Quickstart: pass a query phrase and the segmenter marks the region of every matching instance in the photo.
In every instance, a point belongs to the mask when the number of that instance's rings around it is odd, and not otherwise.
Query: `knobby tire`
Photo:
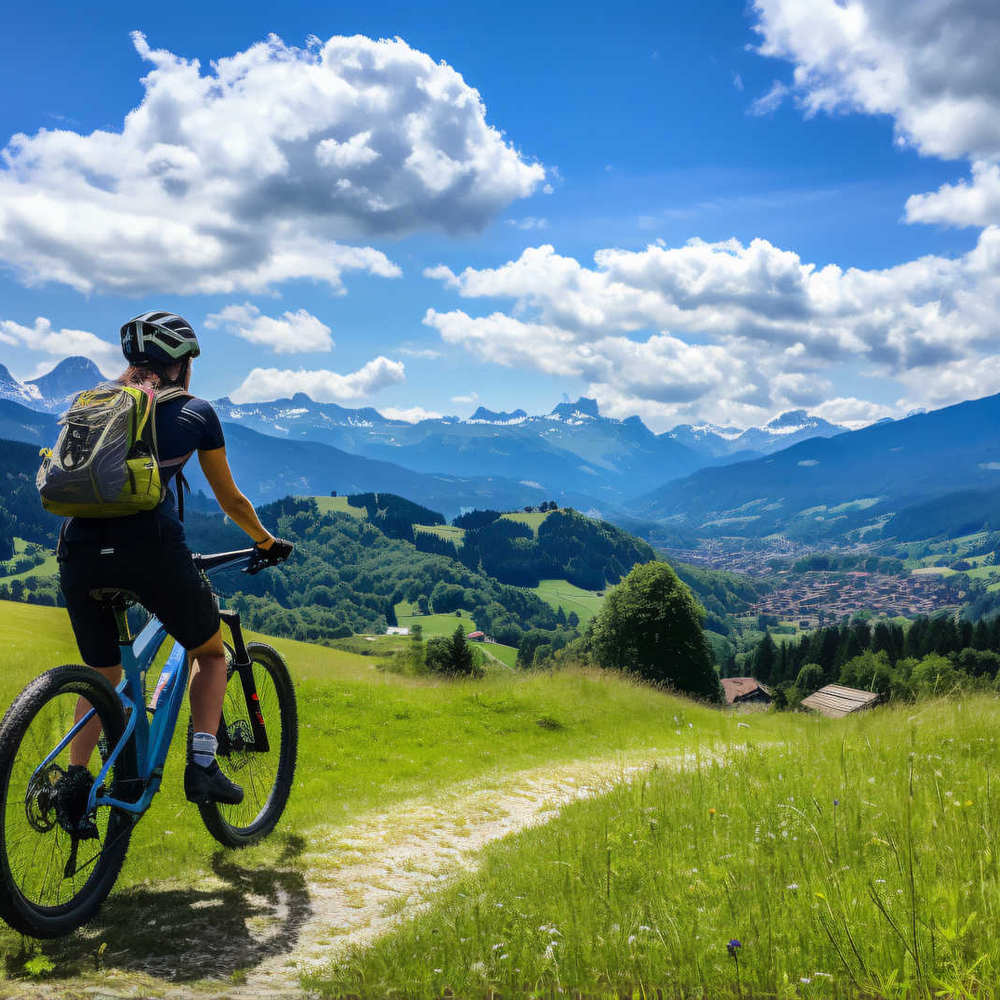
[[[29,777],[71,728],[76,696],[84,696],[94,707],[104,729],[105,746],[115,747],[124,731],[125,717],[119,696],[105,678],[84,665],[64,665],[48,671],[29,683],[9,708],[0,725],[0,916],[15,930],[40,939],[62,936],[92,919],[114,886],[127,852],[133,823],[128,813],[109,807],[100,807],[94,812],[100,836],[95,840],[80,840],[74,873],[64,876],[73,838],[60,824],[47,786]],[[116,760],[106,784],[114,796],[128,801],[136,783],[134,747],[130,740]],[[68,766],[68,747],[52,762],[65,770]],[[91,759],[91,774],[101,765],[98,752]]]
[[[220,753],[217,759],[221,769],[231,780],[244,787],[244,800],[240,805],[200,804],[199,809],[205,826],[214,838],[226,847],[241,848],[257,843],[273,831],[285,808],[293,784],[297,753],[298,729],[297,709],[294,687],[286,666],[279,654],[271,647],[262,643],[248,643],[247,647],[270,746],[266,755],[252,750]],[[230,661],[223,710],[223,719],[228,730],[235,735],[242,726],[248,728],[251,708],[247,704],[239,674]],[[189,728],[189,754],[192,733]],[[220,747],[225,747],[225,740],[220,739]]]

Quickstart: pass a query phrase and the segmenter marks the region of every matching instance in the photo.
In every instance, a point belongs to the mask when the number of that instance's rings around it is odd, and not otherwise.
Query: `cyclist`
[[[221,423],[209,402],[192,396],[176,396],[155,407],[157,454],[165,496],[156,509],[123,517],[66,519],[61,530],[58,549],[60,582],[82,659],[116,686],[122,673],[114,613],[91,592],[109,587],[129,592],[160,619],[169,634],[186,648],[193,661],[190,700],[194,734],[193,758],[185,769],[184,786],[188,801],[240,803],[244,791],[224,775],[215,759],[216,737],[227,680],[226,664],[217,603],[206,577],[195,567],[169,485],[194,452],[222,510],[254,540],[261,559],[272,565],[288,557],[293,545],[270,534],[261,524],[250,501],[236,488],[228,462]],[[160,391],[177,386],[187,392],[199,345],[191,325],[175,314],[155,310],[133,318],[121,327],[121,344],[128,366],[117,382]],[[87,766],[102,729],[96,717],[82,729],[70,747],[70,767],[62,794],[84,804],[93,779]],[[82,697],[75,712],[78,721],[91,706]],[[96,828],[84,821],[80,836],[97,836]]]

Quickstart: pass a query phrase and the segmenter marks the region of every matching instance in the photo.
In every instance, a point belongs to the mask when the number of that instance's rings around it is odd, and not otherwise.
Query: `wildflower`
[[[839,806],[839,799],[835,798],[833,801],[834,808],[835,807]]]
[[[709,807],[708,811],[710,815],[714,815],[716,813],[716,809],[713,807]]]
[[[727,945],[727,950],[730,956],[736,959],[738,950],[742,947],[741,942],[737,939],[734,938],[729,941]]]
[[[634,944],[636,940],[636,935],[630,935],[627,940],[628,945]]]
[[[653,929],[650,926],[646,925],[639,925],[639,930],[649,932]]]
[[[800,977],[800,983],[807,985],[809,985],[812,981],[810,977]]]
[[[798,884],[793,882],[793,883],[788,884],[786,888],[793,891],[797,890],[800,886]]]
[[[739,728],[749,729],[750,725],[740,722],[736,724],[738,729]]]
[[[972,800],[966,800],[965,802],[965,806],[968,807],[973,805],[973,804]]]

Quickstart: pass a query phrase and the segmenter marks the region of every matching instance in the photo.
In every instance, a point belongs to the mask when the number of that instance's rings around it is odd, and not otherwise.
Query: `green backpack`
[[[42,449],[43,461],[35,479],[43,507],[51,513],[67,517],[105,518],[129,515],[154,509],[161,501],[164,493],[157,456],[155,410],[158,403],[190,394],[178,387],[155,393],[143,388],[112,383],[103,383],[92,389],[78,393],[67,412],[59,420],[63,428],[53,449]]]

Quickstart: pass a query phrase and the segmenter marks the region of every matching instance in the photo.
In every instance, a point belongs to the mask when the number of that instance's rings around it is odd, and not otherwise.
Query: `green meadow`
[[[572,611],[577,613],[580,620],[581,627],[585,627],[592,617],[598,613],[604,602],[605,594],[602,592],[585,590],[563,580],[542,580],[538,587],[532,589],[534,593],[556,610],[561,606],[567,615]]]
[[[538,529],[540,525],[549,515],[550,511],[543,512],[516,512],[503,514],[502,517],[506,519],[527,525],[537,535]]]
[[[491,671],[481,682],[394,676],[378,669],[376,657],[275,639],[295,678],[301,719],[299,768],[289,809],[271,842],[238,854],[219,851],[180,791],[184,740],[175,741],[161,793],[135,832],[124,872],[96,925],[61,941],[37,944],[0,930],[0,978],[25,979],[25,962],[44,957],[61,981],[92,982],[96,946],[109,940],[106,969],[127,968],[130,955],[160,954],[172,962],[183,945],[145,928],[150,910],[175,924],[190,921],[206,880],[224,880],[227,912],[252,913],[252,898],[293,882],[303,845],[367,812],[496,780],[514,771],[625,751],[639,751],[651,766],[627,783],[567,807],[555,819],[491,844],[466,876],[439,889],[428,907],[400,920],[383,936],[310,973],[304,985],[330,997],[537,997],[555,995],[702,997],[990,997],[1000,979],[1000,848],[997,789],[1000,707],[994,694],[894,706],[837,722],[800,714],[743,715],[702,706],[597,670],[569,669],[553,673]],[[39,670],[77,657],[63,610],[0,602],[0,698],[5,704]]]
[[[187,716],[183,710],[166,767],[162,790],[136,829],[122,876],[101,917],[102,934],[127,934],[138,904],[187,907],[189,896],[155,888],[161,883],[196,885],[229,857],[243,872],[268,871],[276,864],[293,865],[296,846],[313,831],[346,823],[360,814],[468,782],[491,782],[502,774],[526,768],[648,746],[685,750],[698,741],[728,740],[736,730],[731,720],[715,710],[685,703],[613,675],[591,670],[553,674],[492,671],[480,682],[403,677],[378,670],[376,658],[283,639],[271,640],[286,659],[295,682],[300,715],[299,763],[292,798],[278,831],[268,842],[235,855],[221,852],[205,831],[196,809],[184,800],[182,786]],[[0,700],[5,708],[27,682],[48,667],[79,660],[65,610],[0,601]],[[92,966],[92,956],[72,939],[43,946],[63,975]],[[0,951],[10,975],[23,974],[21,936],[0,929]],[[663,724],[679,712],[685,726],[676,730]]]
[[[451,525],[413,525],[414,533],[423,532],[435,535],[447,541],[452,541],[458,547],[464,543],[465,533],[465,529]]]
[[[1000,848],[997,789],[1000,710],[994,695],[962,701],[937,701],[885,710],[833,723],[805,716],[772,721],[750,716],[743,746],[718,757],[704,752],[690,767],[678,768],[667,759],[630,784],[569,806],[552,822],[487,847],[480,868],[440,894],[430,909],[307,982],[329,996],[389,997],[590,995],[604,997],[993,997],[1000,978]]]
[[[340,512],[358,518],[367,518],[367,509],[363,507],[355,507],[350,505],[346,496],[331,497],[327,496],[314,496],[310,498],[315,500],[319,509],[323,513]]]

